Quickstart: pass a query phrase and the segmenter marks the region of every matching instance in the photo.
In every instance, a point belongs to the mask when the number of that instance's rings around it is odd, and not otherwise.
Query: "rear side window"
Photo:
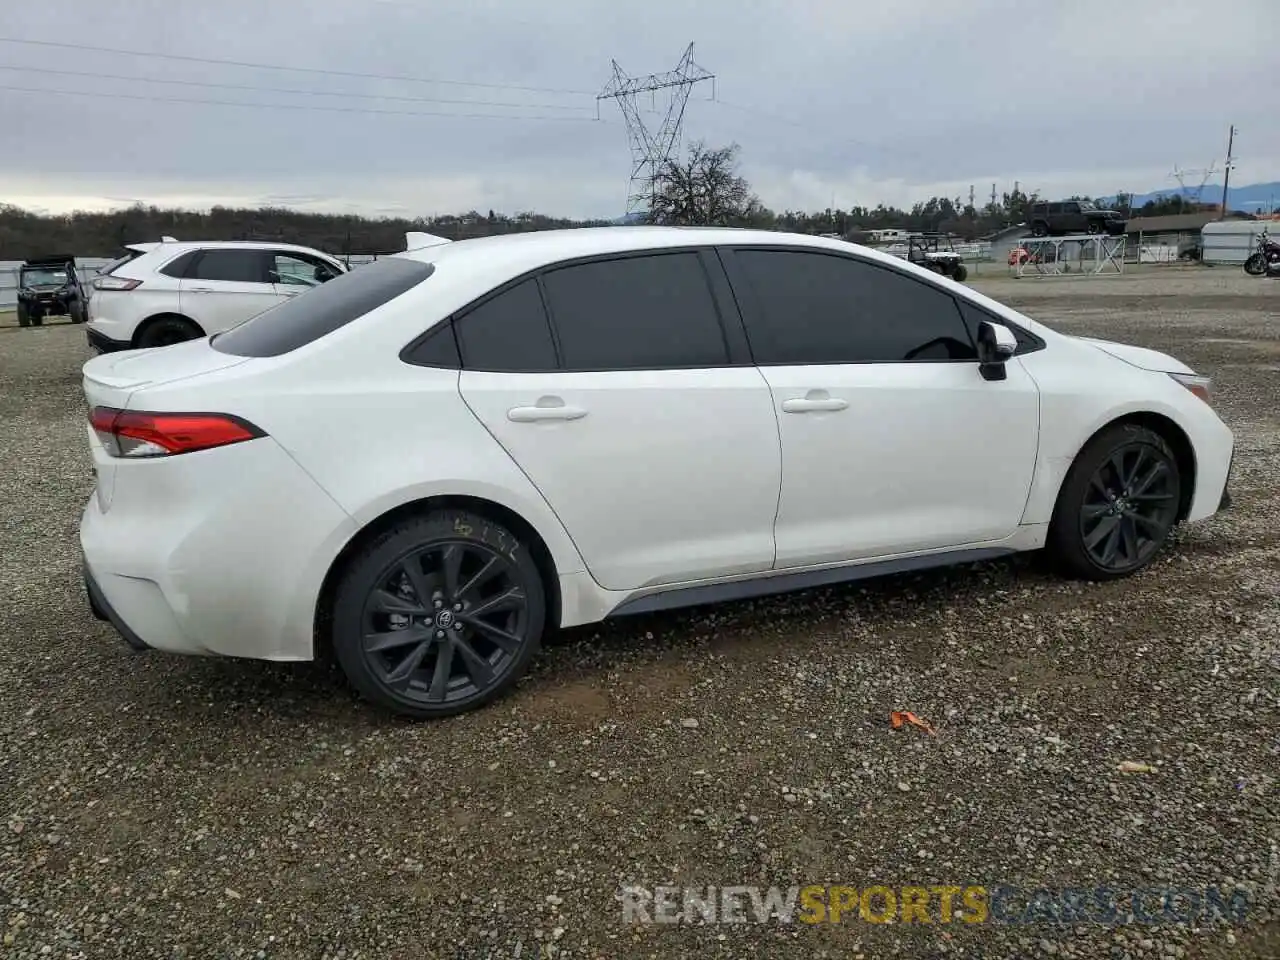
[[[267,258],[261,250],[213,249],[203,251],[199,257],[186,274],[186,278],[213,281],[267,283]]]
[[[167,276],[180,279],[186,276],[188,270],[202,251],[193,250],[179,256],[159,269],[158,272]]]
[[[470,370],[505,372],[553,370],[557,368],[556,353],[537,281],[530,278],[472,308],[454,322],[463,368]]]
[[[579,264],[555,269],[544,275],[543,283],[565,370],[607,370],[717,367],[728,363],[728,350],[711,290],[698,253],[682,253],[638,256]]]
[[[749,285],[757,307],[747,319],[748,335],[757,364],[784,364],[880,363],[976,360],[976,351],[950,293],[889,268],[841,256],[795,251],[739,249],[734,259]]]
[[[276,306],[220,334],[215,334],[209,341],[214,348],[228,354],[250,357],[278,356],[315,341],[394,299],[428,278],[435,268],[430,264],[398,257],[389,257],[355,269]]]

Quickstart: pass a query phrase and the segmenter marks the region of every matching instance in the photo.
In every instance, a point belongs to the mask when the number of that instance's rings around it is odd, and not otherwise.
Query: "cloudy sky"
[[[717,78],[695,86],[686,115],[685,138],[742,145],[742,170],[765,203],[776,209],[909,203],[936,194],[989,196],[992,183],[1050,194],[1142,192],[1175,186],[1169,172],[1223,162],[1229,125],[1238,126],[1236,184],[1280,179],[1280,131],[1271,97],[1277,70],[1280,0],[1237,0],[1218,6],[1175,0],[1158,4],[1087,0],[1050,4],[1003,0],[648,0],[193,0],[6,0],[0,7],[0,201],[53,211],[143,202],[165,205],[280,204],[305,209],[411,216],[475,209],[616,217],[624,208],[631,159],[618,105],[594,99],[617,63],[632,76],[671,69],[691,40],[696,60]],[[224,62],[306,68],[283,71]],[[76,44],[79,49],[39,45],[29,40]]]

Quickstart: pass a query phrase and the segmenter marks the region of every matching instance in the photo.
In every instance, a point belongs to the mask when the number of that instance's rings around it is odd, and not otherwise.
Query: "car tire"
[[[375,706],[407,718],[424,719],[447,716],[479,708],[504,694],[523,676],[540,645],[546,618],[546,591],[537,565],[522,540],[496,521],[469,511],[443,510],[403,519],[360,550],[345,566],[336,583],[328,626],[332,653],[354,690]]]
[[[1038,222],[1033,224],[1032,229],[1032,233],[1034,237],[1043,237],[1047,236],[1049,232],[1047,224],[1043,222]]]
[[[951,278],[958,282],[962,282],[966,280],[968,273],[966,266],[962,263],[956,265]]]
[[[1148,565],[1163,545],[1178,518],[1182,479],[1176,457],[1166,440],[1154,431],[1136,424],[1118,424],[1103,431],[1086,444],[1074,461],[1061,488],[1050,525],[1046,546],[1050,555],[1067,575],[1087,580],[1110,580],[1132,575]]]
[[[150,348],[161,347],[200,338],[204,335],[197,325],[182,317],[172,316],[159,318],[148,323],[137,338],[136,347],[141,348]]]
[[[1097,221],[1091,221],[1087,223],[1087,233],[1091,235],[1099,235],[1103,233],[1103,227],[1101,223]]]
[[[83,302],[77,301],[69,305],[69,319],[72,324],[83,324],[87,319],[87,309]]]
[[[17,318],[19,326],[23,328],[29,327],[31,323],[29,312],[25,304],[20,302],[17,307]]]

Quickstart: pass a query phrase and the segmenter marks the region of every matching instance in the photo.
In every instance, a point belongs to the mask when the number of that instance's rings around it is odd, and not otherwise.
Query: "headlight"
[[[1212,382],[1210,377],[1193,374],[1169,373],[1169,376],[1192,392],[1206,403],[1211,403],[1211,386]]]

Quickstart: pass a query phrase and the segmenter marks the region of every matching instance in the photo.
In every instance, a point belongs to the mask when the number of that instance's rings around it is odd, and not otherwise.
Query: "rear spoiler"
[[[452,242],[449,239],[423,232],[407,232],[406,237],[406,252],[413,251]]]

